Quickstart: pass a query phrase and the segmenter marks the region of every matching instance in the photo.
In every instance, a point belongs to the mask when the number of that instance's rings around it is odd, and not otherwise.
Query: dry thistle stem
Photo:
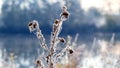
[[[62,27],[63,21],[67,20],[70,14],[69,13],[67,10],[67,7],[64,6],[62,9],[62,12],[60,16],[60,20],[56,19],[53,25],[53,31],[51,35],[51,41],[50,54],[49,53],[50,57],[50,64],[49,62],[50,65],[53,64],[53,66],[48,66],[52,68],[53,68],[54,65],[53,62],[54,64],[53,59],[54,58],[53,55],[56,50],[55,49],[55,48],[58,43],[57,44],[57,39],[61,40],[60,41],[60,42],[64,42],[66,41],[62,38],[59,39],[58,35],[60,34]]]
[[[47,45],[46,44],[45,39],[40,29],[39,30],[39,26],[38,21],[34,20],[30,22],[29,22],[28,26],[31,33],[32,31],[37,37],[39,41],[42,48],[47,49],[48,49]]]
[[[46,58],[46,61],[48,65],[48,68],[55,68],[54,65],[55,67],[55,62],[56,56],[60,55],[59,56],[61,55],[57,54],[55,56],[56,51],[56,47],[58,43],[63,42],[61,43],[65,43],[65,39],[57,36],[60,34],[62,27],[63,21],[67,20],[68,19],[70,14],[67,10],[67,7],[65,6],[63,6],[61,16],[60,14],[60,19],[56,19],[54,22],[52,29],[51,36],[51,40],[50,38],[51,41],[49,50],[48,47],[46,44],[45,38],[44,37],[40,29],[39,30],[39,25],[37,21],[35,20],[34,20],[30,22],[29,22],[28,26],[31,33],[32,31],[37,37],[40,42],[41,47],[45,49],[47,49],[48,53],[49,53]],[[37,68],[43,68],[43,67],[40,60],[37,60],[36,62]],[[71,50],[69,50],[69,53],[73,53],[73,51]],[[62,51],[62,52],[66,50],[66,49],[65,47]]]

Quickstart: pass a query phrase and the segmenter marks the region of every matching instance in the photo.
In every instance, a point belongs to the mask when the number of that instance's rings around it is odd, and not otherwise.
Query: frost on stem
[[[38,39],[40,42],[41,47],[45,48],[43,49],[48,49],[47,45],[45,43],[45,39],[42,33],[41,34],[41,30],[37,30],[36,33],[36,35]]]
[[[28,26],[31,33],[32,31],[37,37],[40,42],[41,48],[42,46],[45,50],[46,48],[49,53],[46,58],[46,61],[48,65],[48,68],[55,68],[54,65],[55,67],[55,62],[54,58],[55,60],[56,47],[58,43],[66,43],[65,39],[61,37],[58,37],[58,36],[60,33],[62,29],[63,20],[64,21],[68,19],[70,14],[67,10],[67,7],[65,6],[63,6],[61,16],[60,14],[60,19],[56,19],[54,22],[52,29],[51,37],[50,41],[50,45],[51,45],[49,49],[48,48],[46,44],[45,39],[40,29],[39,30],[39,25],[37,21],[35,20],[34,20],[30,22],[29,22]],[[37,61],[36,64],[37,62],[37,68],[40,68],[38,67],[42,68],[40,67],[41,65],[41,61]],[[64,52],[62,51],[66,51],[66,48],[63,48],[61,51]],[[73,53],[73,51],[71,50],[69,50],[69,53]],[[58,55],[57,53],[56,56]]]
[[[45,39],[40,29],[39,30],[39,26],[38,21],[34,20],[30,22],[29,22],[28,26],[31,33],[32,31],[37,37],[40,43],[41,47],[45,48],[43,49],[48,49],[47,45],[46,44]]]
[[[51,35],[51,45],[53,46],[58,45],[54,43],[57,41],[59,33],[60,34],[62,27],[63,21],[67,20],[70,14],[67,10],[67,7],[65,6],[63,6],[62,12],[60,16],[60,20],[58,19],[55,20],[53,26],[53,31]]]
[[[65,43],[65,42],[64,38],[59,38],[58,36],[60,33],[62,29],[62,27],[63,21],[67,20],[70,14],[69,13],[67,10],[67,7],[65,6],[63,6],[61,16],[60,14],[60,19],[56,19],[54,22],[51,36],[51,43],[50,52],[49,56],[50,54],[49,59],[50,63],[49,61],[49,67],[52,68],[53,68],[54,64],[53,59],[54,57],[53,56],[56,50],[55,49],[56,45],[57,47],[58,41],[58,39],[60,43],[61,42]]]
[[[71,39],[72,39],[69,35],[67,38],[66,46],[66,50],[69,54],[73,54],[74,51],[70,48],[71,43]]]
[[[71,43],[71,39],[73,39],[69,36],[68,36],[66,41],[65,44],[66,42],[66,47],[62,49],[59,53],[56,54],[56,60],[58,58],[62,58],[60,57],[66,55],[63,53],[67,52],[67,54],[73,54],[75,52],[71,49],[73,48],[70,48]]]

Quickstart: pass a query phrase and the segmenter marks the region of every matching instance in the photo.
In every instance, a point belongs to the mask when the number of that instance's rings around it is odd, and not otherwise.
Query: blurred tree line
[[[17,33],[21,33],[28,34],[27,25],[28,22],[35,19],[39,21],[40,27],[45,34],[50,34],[51,30],[52,23],[54,22],[54,19],[58,18],[61,11],[61,7],[60,2],[58,2],[51,4],[46,0],[27,0],[3,0],[2,11],[2,19],[1,19],[4,23],[6,27],[5,27],[1,29],[0,30],[1,31],[4,33],[13,33],[11,34]],[[103,16],[100,11],[99,11],[95,8],[91,8],[86,12],[82,9],[80,4],[79,0],[65,0],[69,11],[71,14],[71,15],[68,21],[63,25],[64,29],[62,32],[63,33],[69,34],[84,33],[101,32],[120,32],[120,25],[119,23],[120,15],[110,15],[108,14],[104,15],[106,19],[106,25],[101,28],[97,28],[95,24],[93,24],[98,22],[92,20],[94,19],[98,19],[102,17]],[[42,5],[41,3],[42,1]]]

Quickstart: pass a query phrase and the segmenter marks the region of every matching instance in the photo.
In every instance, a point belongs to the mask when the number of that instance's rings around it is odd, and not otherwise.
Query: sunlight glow
[[[55,3],[59,0],[46,0],[51,4]]]
[[[118,13],[120,8],[120,0],[80,0],[81,5],[84,10],[87,11],[89,8],[94,7],[104,12],[111,13]]]
[[[46,0],[50,3],[48,4],[52,4],[58,2],[59,2],[61,6],[65,5],[66,4],[65,0]]]
[[[103,66],[101,62],[101,57],[99,56],[95,57],[94,58],[92,57],[84,58],[83,62],[81,63],[83,63],[83,67],[81,68],[103,68]]]
[[[21,4],[20,5],[21,9],[23,9],[28,8],[29,10],[29,2],[25,1],[27,2],[25,2]]]

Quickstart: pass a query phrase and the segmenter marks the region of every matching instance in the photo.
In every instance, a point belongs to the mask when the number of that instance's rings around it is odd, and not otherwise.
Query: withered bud
[[[56,24],[60,23],[59,22],[59,20],[57,19],[53,22]]]
[[[34,20],[30,22],[29,23],[28,25],[30,32],[32,32],[39,29],[39,25],[37,21],[36,20]]]
[[[49,60],[48,62],[49,59],[49,56],[46,57],[46,61],[48,64]]]
[[[47,58],[46,62],[48,63],[49,62]]]
[[[41,61],[40,60],[36,60],[36,64],[37,66],[41,66]]]
[[[49,59],[49,55],[45,57],[47,58],[48,59]]]
[[[54,33],[51,34],[54,36]]]
[[[39,59],[38,61],[37,59],[36,64],[40,64],[41,63]]]
[[[46,55],[46,61],[49,62],[49,59],[51,55],[50,53],[47,57]]]
[[[33,28],[36,28],[37,24],[35,22],[33,25]]]
[[[42,64],[40,60],[37,60],[36,63],[37,68],[43,68]]]
[[[33,28],[39,29],[39,26],[38,21],[34,20],[33,21]]]
[[[64,6],[63,5],[62,12],[60,15],[61,18],[59,18],[63,21],[67,20],[68,19],[70,14],[67,10],[67,8],[68,7]]]
[[[30,21],[28,25],[30,32],[34,31],[33,25],[32,21],[31,23]]]
[[[32,26],[33,25],[32,22],[29,22],[28,26]]]
[[[65,39],[63,38],[59,38],[60,42],[65,43]]]
[[[73,52],[73,50],[71,49],[69,49],[69,53],[72,54]]]
[[[70,14],[68,13],[70,12],[66,11],[62,13],[61,16],[65,16],[63,17],[68,18]]]

